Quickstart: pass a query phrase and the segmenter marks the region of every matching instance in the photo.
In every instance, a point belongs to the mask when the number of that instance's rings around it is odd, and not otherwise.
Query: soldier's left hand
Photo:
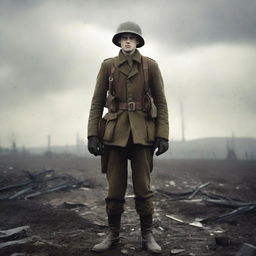
[[[96,155],[94,156],[102,155],[104,152],[104,146],[102,142],[101,144],[101,142],[97,136],[92,136],[88,138],[88,149],[90,153]]]
[[[157,148],[156,155],[157,156],[158,156],[162,154],[168,150],[169,146],[169,141],[165,139],[158,137],[156,137],[154,145],[154,152]]]

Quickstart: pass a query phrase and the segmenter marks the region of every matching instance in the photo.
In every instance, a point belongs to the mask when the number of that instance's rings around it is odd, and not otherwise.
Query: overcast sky
[[[104,59],[118,54],[119,48],[112,44],[112,38],[119,23],[129,20],[141,25],[146,45],[139,49],[141,53],[154,59],[158,62],[163,76],[170,117],[170,140],[181,140],[180,117],[180,102],[183,101],[186,140],[204,137],[216,137],[231,136],[232,130],[237,137],[255,137],[256,129],[256,29],[256,0],[167,0],[151,1],[71,0],[67,1],[47,0],[0,0],[0,145],[9,146],[13,138],[17,141],[18,146],[39,146],[46,145],[47,134],[52,134],[52,144],[63,145],[75,143],[77,132],[86,141],[88,113],[98,71],[101,63]]]

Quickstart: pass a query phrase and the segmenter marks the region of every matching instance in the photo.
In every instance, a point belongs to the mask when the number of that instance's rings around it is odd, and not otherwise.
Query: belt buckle
[[[136,110],[136,106],[135,102],[129,102],[128,105],[128,111],[135,111]]]

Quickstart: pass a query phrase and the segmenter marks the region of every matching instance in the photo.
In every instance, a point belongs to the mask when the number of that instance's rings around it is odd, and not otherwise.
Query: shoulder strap
[[[115,89],[113,85],[114,75],[115,69],[116,67],[117,57],[113,57],[115,58],[112,58],[112,62],[111,71],[109,77],[109,90],[110,94],[115,95]]]
[[[143,56],[142,57],[143,73],[144,73],[145,89],[145,93],[149,92],[149,75],[148,71],[149,73],[148,62],[147,57]]]

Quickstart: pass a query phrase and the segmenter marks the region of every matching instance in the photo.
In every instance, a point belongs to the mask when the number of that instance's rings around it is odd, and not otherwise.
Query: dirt
[[[66,255],[98,255],[91,251],[92,246],[102,239],[107,231],[104,199],[107,191],[107,184],[104,175],[100,173],[99,158],[85,158],[69,155],[53,155],[43,156],[21,155],[12,155],[8,156],[0,156],[0,188],[13,184],[25,182],[32,180],[27,171],[32,174],[37,174],[47,169],[53,169],[54,178],[50,185],[55,185],[61,182],[79,183],[79,185],[26,200],[22,199],[10,200],[4,199],[14,194],[23,188],[16,188],[0,192],[0,230],[5,230],[26,225],[30,226],[29,231],[16,239],[27,237],[31,238],[30,242],[20,245],[8,246],[0,249],[0,255],[11,255],[15,253],[23,253],[27,255],[53,256]],[[155,191],[155,197],[154,232],[156,239],[162,247],[164,256],[170,256],[173,249],[185,249],[177,255],[222,256],[235,255],[243,243],[256,244],[256,218],[255,211],[250,212],[215,223],[208,223],[201,227],[192,226],[187,224],[199,219],[214,217],[232,211],[234,208],[204,202],[205,196],[199,192],[192,200],[173,200],[174,196],[167,196],[168,193],[179,193],[189,191],[202,184],[210,182],[202,191],[219,194],[245,202],[256,202],[256,161],[195,160],[178,160],[156,159],[155,166],[152,176],[152,184]],[[141,247],[139,224],[139,219],[134,209],[134,205],[132,185],[130,184],[127,191],[125,212],[122,217],[121,245],[100,255],[148,255]],[[64,202],[70,202],[84,204],[74,207]],[[39,185],[40,189],[45,188],[45,177]],[[167,216],[175,217],[184,221],[183,224]]]

